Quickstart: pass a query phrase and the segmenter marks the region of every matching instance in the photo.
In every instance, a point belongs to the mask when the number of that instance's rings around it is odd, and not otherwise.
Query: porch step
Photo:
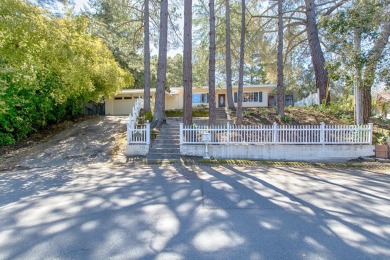
[[[164,142],[153,142],[151,146],[151,149],[156,148],[164,148],[169,149],[176,148],[180,147],[176,144],[175,144]]]
[[[180,147],[168,148],[166,147],[160,148],[152,147],[154,148],[150,148],[149,153],[154,154],[179,154],[180,152]]]
[[[167,124],[163,124],[158,135],[151,145],[148,155],[146,157],[148,161],[158,162],[166,160],[180,160],[180,145],[179,122],[172,122],[174,123]]]
[[[219,120],[226,120],[227,118],[227,114],[225,108],[216,108],[215,113],[217,122]]]

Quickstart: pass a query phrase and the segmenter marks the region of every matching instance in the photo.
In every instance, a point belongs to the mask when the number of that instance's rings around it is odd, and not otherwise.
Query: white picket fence
[[[372,144],[372,140],[373,124],[363,125],[326,125],[322,123],[319,125],[280,125],[276,124],[270,125],[240,126],[232,125],[228,124],[219,126],[185,126],[180,122],[180,144],[204,144],[201,137],[205,133],[211,133],[211,139],[210,144]]]
[[[140,111],[143,106],[143,99],[139,98],[138,98],[135,103],[130,114],[129,115],[129,121],[127,125],[127,144],[150,144],[150,123],[147,122],[145,125],[139,125],[141,126],[136,125],[136,122],[138,117],[140,113]]]

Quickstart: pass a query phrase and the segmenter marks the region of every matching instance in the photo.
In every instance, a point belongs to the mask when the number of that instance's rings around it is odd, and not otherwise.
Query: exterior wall
[[[273,88],[269,87],[264,87],[260,86],[254,87],[248,87],[244,87],[244,92],[262,92],[262,102],[244,102],[243,107],[268,107],[268,98],[269,92],[271,92]],[[179,109],[183,109],[183,89],[174,89],[171,95],[167,94],[165,99],[166,103],[166,110]],[[216,93],[215,97],[217,108],[218,106],[218,94],[225,94],[225,103],[227,107],[227,100],[226,89],[216,88]],[[193,94],[203,94],[208,93],[208,88],[202,87],[197,88],[193,88],[192,91]],[[233,93],[238,91],[238,87],[233,87]],[[208,103],[200,103],[204,104],[208,107]],[[193,104],[194,107],[201,104]],[[237,103],[234,104],[237,105]]]
[[[174,89],[171,94],[166,93],[165,96],[165,108],[166,110],[181,109],[183,108],[183,94],[184,90],[182,89]]]
[[[243,102],[243,107],[268,107],[268,98],[269,94],[272,90],[272,88],[256,87],[244,87],[244,92],[262,92],[262,102]],[[234,92],[238,92],[238,88],[233,88],[233,98],[234,96]],[[235,103],[235,106],[237,106],[237,103]]]
[[[133,144],[131,145],[126,145],[126,156],[146,155],[148,154],[149,150],[149,144],[141,144],[137,145]]]
[[[218,159],[253,159],[276,160],[287,160],[310,161],[344,161],[355,158],[374,155],[374,145],[208,145],[208,155]],[[205,145],[180,145],[180,151],[181,155],[198,156],[205,156]]]
[[[113,97],[111,98],[107,98],[105,104],[105,115],[119,115],[128,114],[134,104],[136,97],[143,97],[143,89],[126,89],[114,97],[130,97],[133,99],[127,99],[117,100]],[[262,102],[254,102],[250,103],[244,102],[243,107],[268,107],[268,98],[269,92],[276,86],[272,85],[261,85],[259,86],[244,86],[244,92],[262,92]],[[183,108],[183,96],[184,88],[172,88],[170,93],[165,93],[165,104],[166,110],[181,109]],[[222,88],[216,87],[216,93],[215,97],[217,108],[218,106],[218,94],[225,94],[225,103],[227,107],[227,100],[226,89]],[[194,87],[192,90],[193,94],[201,94],[208,93],[208,87]],[[151,89],[151,96],[155,97],[155,89]],[[233,93],[238,91],[236,85],[233,89]],[[193,104],[194,107],[201,104]],[[205,102],[204,104],[208,106]]]

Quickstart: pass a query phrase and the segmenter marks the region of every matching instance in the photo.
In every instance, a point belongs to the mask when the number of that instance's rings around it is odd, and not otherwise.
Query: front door
[[[225,94],[218,94],[218,107],[225,107]]]

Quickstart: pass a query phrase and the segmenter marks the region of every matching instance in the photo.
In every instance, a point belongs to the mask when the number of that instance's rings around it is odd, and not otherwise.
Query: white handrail
[[[150,123],[148,122],[144,125],[137,126],[136,123],[138,117],[143,106],[143,102],[144,102],[142,98],[137,98],[134,105],[133,106],[129,115],[129,121],[127,125],[127,144],[150,144]]]

